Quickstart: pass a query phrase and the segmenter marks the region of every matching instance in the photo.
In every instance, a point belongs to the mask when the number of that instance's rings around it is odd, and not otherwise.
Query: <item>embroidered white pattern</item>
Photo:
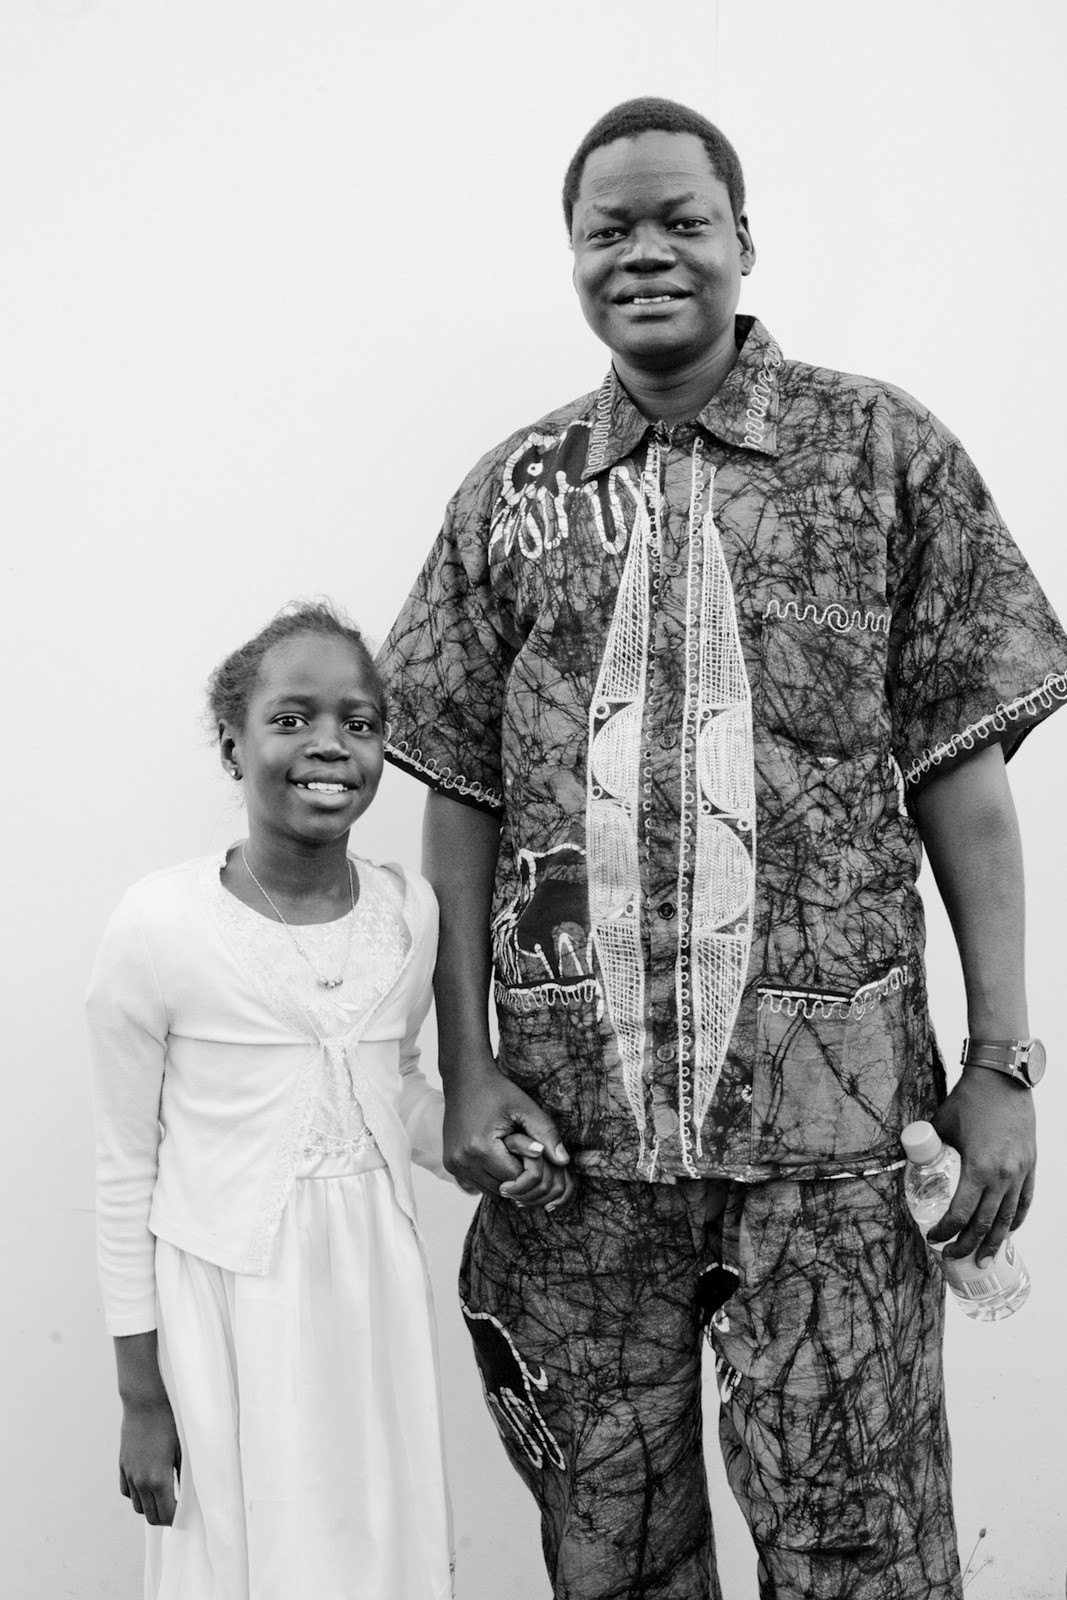
[[[821,626],[827,626],[840,635],[855,630],[876,632],[889,635],[890,609],[880,610],[850,608],[839,602],[830,602],[821,611],[817,605],[809,601],[801,608],[796,600],[781,601],[773,597],[768,602],[763,614],[764,619],[775,618],[782,620],[810,621]]]
[[[682,836],[679,865],[680,948],[677,971],[680,1041],[681,1144],[686,1167],[696,1173],[691,1141],[695,1131],[697,1157],[703,1152],[700,1131],[720,1077],[739,1008],[750,956],[755,896],[755,787],[751,700],[729,574],[713,516],[714,466],[705,466],[699,440],[694,443],[690,522],[686,660],[687,674],[682,767]],[[687,894],[691,858],[693,866],[691,904]],[[707,473],[706,509],[703,513],[705,469]]]
[[[807,1019],[837,1019],[860,1018],[876,1008],[888,994],[899,992],[909,981],[908,965],[900,965],[893,968],[881,978],[858,989],[851,996],[800,990],[762,988],[758,990],[758,1009],[792,1017],[802,1015]]]
[[[766,428],[766,419],[773,392],[774,372],[784,364],[781,350],[772,343],[765,352],[760,372],[753,386],[749,404],[745,414],[746,419],[745,444],[757,448],[762,445]]]
[[[500,811],[504,809],[504,798],[501,792],[453,773],[450,767],[441,767],[433,757],[424,758],[420,749],[413,749],[405,740],[387,741],[386,749],[403,765],[414,768],[431,780],[434,787],[455,791],[478,801],[487,807]]]
[[[643,1161],[646,1123],[642,1085],[645,1044],[645,967],[641,943],[638,832],[641,724],[647,668],[649,609],[649,548],[655,537],[647,506],[641,498],[589,715],[586,827],[590,928],[602,976],[604,996],[620,1051],[624,1087],[640,1137]]]
[[[952,758],[962,750],[971,750],[992,732],[1003,733],[1012,724],[1041,708],[1050,711],[1055,701],[1067,700],[1067,674],[1049,674],[1041,686],[1009,703],[999,703],[993,712],[966,727],[952,739],[919,757],[905,773],[905,784],[911,784],[946,759]]]
[[[521,480],[524,460],[536,451],[548,454],[565,436],[533,431],[523,437],[503,466],[500,494],[492,516],[488,546],[490,561],[508,557],[516,546],[526,559],[534,561],[569,538],[573,509],[584,503],[590,509],[600,544],[608,554],[621,554],[627,545],[628,527],[623,505],[624,494],[636,505],[641,493],[624,462],[611,467],[605,485],[610,516],[605,517],[601,486],[595,482],[569,483],[565,471],[557,469],[554,483],[542,480],[545,463],[532,458],[525,467],[526,481]],[[588,458],[589,465],[604,455],[603,429],[607,427],[600,400]],[[611,377],[601,393],[608,395],[607,414],[610,419]],[[590,427],[589,420],[578,418],[569,427]]]

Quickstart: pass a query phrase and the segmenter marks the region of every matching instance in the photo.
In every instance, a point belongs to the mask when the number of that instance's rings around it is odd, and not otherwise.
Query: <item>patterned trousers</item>
[[[559,1217],[483,1197],[467,1240],[459,1286],[487,1398],[509,1456],[540,1505],[545,1556],[556,1600],[721,1600],[702,1449],[701,1356],[705,1335],[713,1350],[720,1397],[720,1439],[730,1483],[757,1546],[760,1600],[957,1600],[962,1593],[950,1492],[950,1456],[941,1373],[943,1286],[903,1206],[899,1170],[856,1179],[743,1185],[700,1181],[663,1186],[582,1178],[578,1200]]]

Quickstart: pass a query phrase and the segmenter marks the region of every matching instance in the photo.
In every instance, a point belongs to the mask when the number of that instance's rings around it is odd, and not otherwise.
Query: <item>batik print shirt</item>
[[[918,838],[909,802],[924,784],[989,739],[1011,754],[1029,728],[1067,699],[1067,639],[960,443],[923,407],[890,386],[785,359],[760,323],[738,319],[739,358],[724,385],[691,425],[649,425],[611,373],[601,389],[515,434],[476,465],[449,506],[444,527],[381,654],[393,706],[389,759],[454,798],[490,811],[503,822],[492,926],[500,1066],[556,1118],[568,1147],[594,1151],[600,1172],[621,1178],[827,1176],[869,1170],[896,1158],[901,1126],[934,1110],[945,1084],[926,1009]]]

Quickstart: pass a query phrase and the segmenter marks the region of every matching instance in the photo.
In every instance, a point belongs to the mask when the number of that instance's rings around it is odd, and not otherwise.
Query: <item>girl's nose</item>
[[[348,759],[348,751],[337,727],[315,729],[308,747],[308,753],[326,759]]]

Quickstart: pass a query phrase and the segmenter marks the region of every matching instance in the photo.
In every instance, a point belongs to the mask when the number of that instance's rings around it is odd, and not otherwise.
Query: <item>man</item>
[[[673,102],[643,99],[614,108],[588,133],[563,188],[579,303],[614,360],[602,388],[513,435],[470,473],[382,654],[395,709],[389,757],[428,783],[425,860],[443,909],[437,992],[449,1167],[483,1197],[467,1243],[461,1289],[487,1395],[509,1454],[540,1503],[546,1561],[560,1600],[698,1600],[719,1595],[700,1441],[700,1348],[705,1329],[716,1357],[726,1469],[758,1547],[761,1596],[864,1600],[960,1595],[940,1361],[942,1285],[901,1201],[899,1131],[926,1116],[963,1155],[962,1183],[937,1236],[991,1258],[1031,1203],[1035,1157],[1032,1092],[1042,1053],[1030,1039],[1022,984],[1022,858],[1003,765],[1025,733],[1067,697],[1067,641],[961,446],[922,406],[888,386],[787,360],[759,322],[734,314],[755,257],[737,155],[712,124]],[[952,919],[966,980],[972,1058],[950,1095],[927,1015],[916,872],[925,845]],[[491,975],[501,1036],[495,1061],[486,1016]]]

